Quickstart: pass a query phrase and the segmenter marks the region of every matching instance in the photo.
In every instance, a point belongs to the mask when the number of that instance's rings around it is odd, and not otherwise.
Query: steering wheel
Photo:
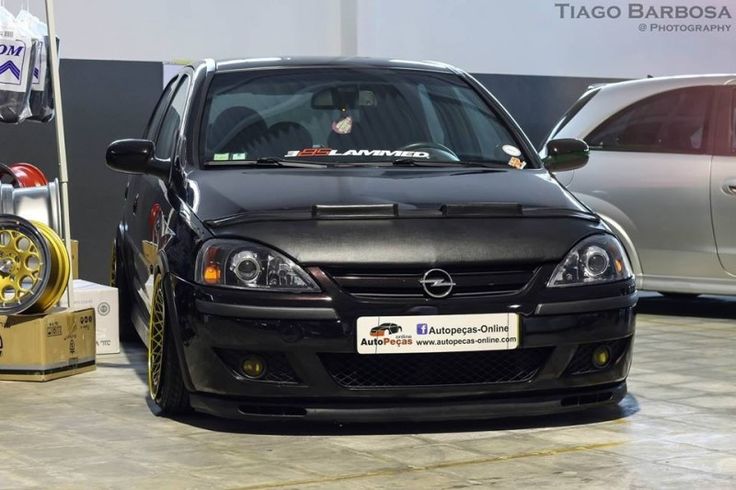
[[[426,141],[422,141],[409,144],[398,149],[400,151],[411,151],[425,149],[435,150],[435,154],[440,153],[438,154],[449,161],[459,161],[461,160],[453,150],[446,146],[439,143]]]

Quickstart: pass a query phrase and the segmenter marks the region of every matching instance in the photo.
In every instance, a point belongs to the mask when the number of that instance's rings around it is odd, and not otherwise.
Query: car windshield
[[[200,157],[209,165],[228,165],[306,161],[323,163],[388,162],[399,163],[466,162],[511,165],[522,169],[527,163],[510,131],[478,93],[458,75],[413,70],[365,68],[298,69],[229,72],[217,74],[211,83],[206,100],[201,131]]]

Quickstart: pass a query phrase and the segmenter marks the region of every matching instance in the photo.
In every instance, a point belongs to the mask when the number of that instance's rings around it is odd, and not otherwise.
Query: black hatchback
[[[549,172],[581,166],[587,161],[587,146],[579,140],[551,140],[542,160],[513,120],[487,90],[467,74],[449,65],[391,60],[274,58],[201,63],[186,68],[167,85],[142,139],[115,141],[106,152],[109,167],[132,174],[113,248],[113,280],[119,289],[122,336],[141,336],[147,344],[150,396],[166,415],[193,409],[229,417],[262,420],[268,418],[369,421],[483,418],[572,410],[620,401],[625,394],[634,330],[635,283],[625,250],[598,217],[563,188]]]

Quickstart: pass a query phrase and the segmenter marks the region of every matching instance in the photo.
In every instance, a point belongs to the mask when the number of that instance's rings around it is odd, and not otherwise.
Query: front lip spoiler
[[[600,298],[565,302],[547,303],[539,304],[535,310],[535,315],[554,315],[576,313],[580,313],[632,307],[636,305],[638,301],[638,291],[625,296]]]
[[[195,393],[189,396],[194,410],[218,416],[255,422],[271,420],[295,420],[319,422],[341,422],[374,423],[430,421],[477,420],[532,416],[575,411],[621,402],[627,392],[626,381],[617,384],[592,388],[561,391],[557,393],[482,400],[422,401],[415,402],[360,404],[311,402],[315,405],[284,401],[277,402],[254,399],[246,400],[227,398]]]

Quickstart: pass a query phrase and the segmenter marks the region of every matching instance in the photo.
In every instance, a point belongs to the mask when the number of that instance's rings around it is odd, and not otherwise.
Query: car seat
[[[268,126],[258,112],[247,107],[238,106],[229,108],[220,113],[210,127],[208,137],[208,152],[231,153],[243,152],[256,143],[258,139],[263,138]]]
[[[252,154],[261,157],[280,157],[285,155],[289,150],[301,150],[307,148],[311,148],[313,143],[312,137],[308,130],[303,126],[295,122],[283,121],[272,125],[264,135],[251,149]]]

